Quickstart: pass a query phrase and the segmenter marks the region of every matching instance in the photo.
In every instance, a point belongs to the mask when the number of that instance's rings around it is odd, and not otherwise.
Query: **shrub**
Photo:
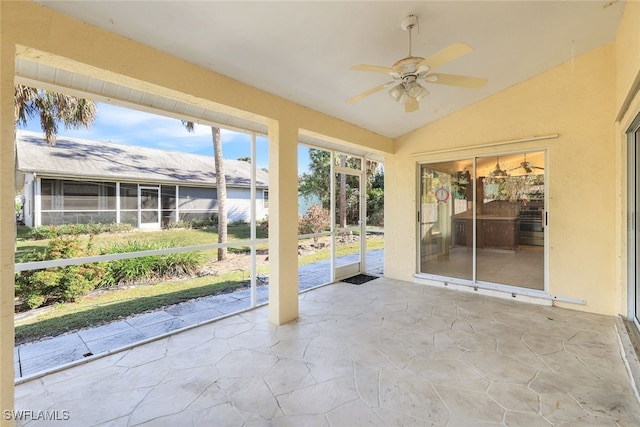
[[[104,263],[106,271],[100,286],[105,287],[127,283],[135,283],[169,277],[176,277],[193,274],[200,268],[204,260],[203,254],[199,252],[179,253],[134,258],[111,261]],[[129,241],[129,242],[112,246],[101,251],[102,254],[108,254],[134,252],[175,247],[177,243],[171,243],[164,245],[160,245],[147,242]]]
[[[203,229],[217,227],[217,219],[211,218],[209,219],[199,219],[185,220],[181,220],[177,222],[170,222],[163,227],[169,229],[174,229],[178,228],[183,229]]]
[[[269,233],[269,221],[267,216],[266,218],[259,222],[257,226],[259,228],[263,230],[266,237],[268,237]]]
[[[104,273],[104,267],[98,264],[86,264],[64,267],[56,267],[43,270],[34,270],[17,273],[15,283],[16,296],[20,298],[29,308],[35,308],[55,302],[61,302],[72,301],[92,291],[99,283]],[[33,252],[27,255],[26,261],[40,261],[73,258],[94,255],[91,237],[85,247],[81,244],[77,236],[52,238],[44,252]]]
[[[99,287],[106,287],[123,283],[136,283],[169,277],[177,277],[195,273],[203,263],[204,257],[200,252],[181,253],[143,257],[96,263],[28,271],[17,273],[15,282],[16,296],[22,300],[26,306],[32,309],[57,302],[73,301]],[[29,253],[25,258],[25,262],[73,258],[96,255],[91,237],[84,247],[77,236],[64,236],[51,239],[45,251]],[[146,242],[131,241],[124,244],[120,244],[101,250],[100,254],[108,254],[159,249],[176,246],[173,242],[163,246]]]
[[[299,222],[298,229],[300,234],[310,234],[319,233],[326,230],[330,225],[330,214],[329,210],[323,208],[319,205],[315,204],[315,205],[310,206],[305,214]]]
[[[309,207],[307,211],[303,217],[298,216],[298,234],[311,234],[323,232],[330,226],[330,213],[328,209],[325,209],[316,204]],[[265,231],[265,235],[268,236],[269,226],[268,217],[259,223],[258,227],[263,229]],[[317,237],[313,240],[317,242]]]
[[[371,188],[367,193],[367,216],[368,214],[367,223],[368,225],[379,226],[384,226],[384,190],[380,188]]]
[[[40,226],[32,229],[30,233],[30,238],[39,240],[44,239],[52,239],[60,236],[71,235],[91,234],[110,233],[130,231],[134,228],[131,224],[119,223],[87,223],[85,224],[69,224]]]

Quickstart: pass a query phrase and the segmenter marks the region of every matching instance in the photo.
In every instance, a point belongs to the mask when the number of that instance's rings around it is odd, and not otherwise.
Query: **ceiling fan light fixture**
[[[497,162],[495,167],[494,170],[489,173],[489,177],[496,179],[504,179],[508,177],[509,175],[507,171],[503,169],[500,168],[499,157],[497,157]]]
[[[405,95],[406,91],[404,86],[402,83],[397,85],[390,90],[389,89],[389,94],[395,101],[400,102],[401,99],[403,95]]]
[[[415,81],[409,83],[408,82],[406,90],[409,97],[414,98],[418,101],[419,101],[423,98],[428,95],[429,92],[423,87],[418,83]]]

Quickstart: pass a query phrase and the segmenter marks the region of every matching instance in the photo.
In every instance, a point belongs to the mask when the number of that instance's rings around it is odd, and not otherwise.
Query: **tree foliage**
[[[330,208],[331,156],[329,151],[317,149],[309,149],[310,164],[308,172],[302,174],[299,178],[299,194],[308,197],[317,196],[325,210]],[[368,223],[374,225],[382,225],[383,221],[384,191],[384,172],[376,161],[367,160],[365,167],[367,202],[367,213]],[[337,196],[336,217],[340,222],[339,226],[344,226],[348,223],[356,223],[358,219],[359,188],[358,177],[347,175],[337,180],[336,185]],[[336,165],[355,169],[359,168],[358,161],[355,157],[337,155],[335,159]],[[340,210],[341,205],[346,207],[345,211]]]
[[[96,120],[97,108],[95,102],[88,99],[75,97],[59,93],[16,84],[14,88],[15,120],[16,125],[26,126],[29,120],[38,117],[48,145],[54,145],[60,122],[68,129],[88,128]]]
[[[330,214],[329,210],[321,207],[320,205],[315,204],[310,206],[304,216],[299,221],[298,229],[300,234],[311,234],[320,233],[327,230],[330,225]]]
[[[299,193],[304,196],[316,196],[320,199],[322,206],[327,210],[330,206],[330,152],[316,149],[309,149],[309,155],[310,159],[309,172],[302,174],[299,178]]]

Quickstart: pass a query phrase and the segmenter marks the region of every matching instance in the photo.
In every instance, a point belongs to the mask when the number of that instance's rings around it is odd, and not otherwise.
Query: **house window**
[[[268,190],[263,190],[263,208],[267,209],[269,206],[269,197]]]
[[[116,204],[115,183],[91,182],[45,179],[41,179],[41,225],[69,223],[81,223],[96,222],[105,223],[116,222]]]

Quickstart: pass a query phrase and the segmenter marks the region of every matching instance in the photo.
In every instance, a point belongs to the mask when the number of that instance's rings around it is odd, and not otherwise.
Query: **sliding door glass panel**
[[[472,212],[473,194],[472,171],[474,162],[470,159],[465,160],[422,165],[420,172],[420,204],[419,211],[420,233],[420,268],[422,273],[472,280],[473,276],[473,219]]]
[[[545,204],[544,198],[545,170],[545,152],[530,152],[477,159],[476,202],[476,281],[487,282],[540,290],[544,290],[544,226]]]

